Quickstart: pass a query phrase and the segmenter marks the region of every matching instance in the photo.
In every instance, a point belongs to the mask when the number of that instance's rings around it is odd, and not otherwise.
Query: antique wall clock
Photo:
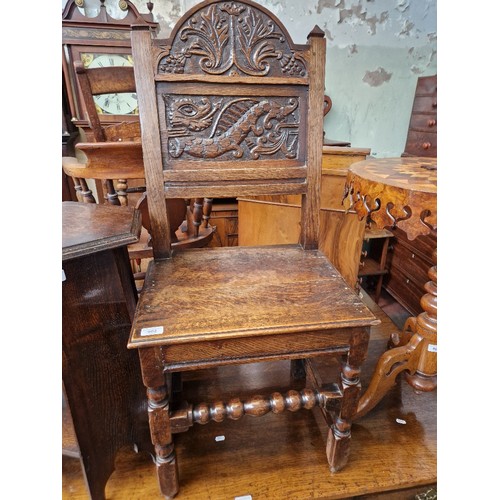
[[[69,99],[70,114],[72,122],[86,133],[88,140],[93,140],[88,121],[85,107],[74,69],[74,61],[81,61],[85,67],[91,68],[107,66],[132,66],[133,62],[131,54],[130,25],[139,21],[149,24],[156,31],[159,23],[154,22],[152,13],[153,3],[149,1],[147,5],[149,12],[145,14],[139,13],[136,7],[128,0],[120,0],[119,5],[122,10],[128,12],[123,19],[116,19],[110,16],[106,9],[105,0],[101,0],[98,16],[89,17],[81,13],[80,9],[86,6],[83,0],[68,0],[62,14],[63,80]],[[124,94],[101,95],[95,98],[96,107],[98,112],[104,115],[102,122],[111,124],[123,121],[132,121],[138,119],[137,97],[134,93]]]
[[[94,96],[97,112],[101,114],[122,115],[138,115],[138,103],[136,93],[116,93],[114,94],[105,94]],[[113,67],[128,66],[133,66],[132,57],[126,54],[90,54],[82,53],[81,55],[83,64],[85,68]]]

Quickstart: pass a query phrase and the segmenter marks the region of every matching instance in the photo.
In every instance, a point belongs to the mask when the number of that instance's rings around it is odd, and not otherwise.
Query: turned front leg
[[[361,389],[360,378],[360,366],[366,357],[368,344],[369,335],[368,330],[364,329],[353,334],[352,346],[345,363],[343,363],[341,376],[343,397],[342,397],[339,411],[335,414],[335,419],[329,430],[327,442],[327,447],[326,452],[331,471],[334,472],[341,470],[346,464],[349,458],[351,438],[351,430],[352,422],[356,413]]]
[[[178,469],[171,427],[169,401],[169,392],[162,366],[154,348],[139,350],[143,377],[143,381],[147,388],[148,408],[148,414],[151,440],[155,450],[155,461],[160,491],[165,497],[171,499],[179,492]]]

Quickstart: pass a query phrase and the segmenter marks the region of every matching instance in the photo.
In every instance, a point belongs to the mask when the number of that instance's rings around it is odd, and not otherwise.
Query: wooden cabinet
[[[388,260],[389,264],[389,273],[385,288],[391,295],[413,315],[419,315],[423,310],[420,304],[420,300],[425,293],[424,285],[429,279],[427,272],[433,264],[432,255],[437,243],[436,237],[431,235],[417,237],[414,241],[409,241],[404,231],[393,229],[392,250],[389,254]]]
[[[393,251],[389,253],[389,273],[385,287],[390,294],[413,315],[417,315],[423,311],[419,301],[425,293],[424,284],[429,280],[427,273],[432,264],[432,255],[437,243],[436,236],[423,236],[410,242],[403,231],[397,229],[393,231],[394,236],[392,243]],[[437,157],[437,75],[418,78],[414,101],[410,121],[405,151],[402,156],[414,156]]]
[[[216,230],[214,236],[208,245],[209,247],[230,246],[238,246],[238,204],[236,199],[214,199],[210,219],[210,225],[215,226]]]
[[[74,202],[62,202],[62,267],[63,271],[62,292],[62,310],[63,454],[80,459],[85,480],[90,497],[94,500],[104,499],[105,485],[114,468],[115,455],[121,447],[135,445],[140,449],[151,451],[145,401],[137,352],[127,350],[127,343],[137,300],[137,296],[129,262],[126,245],[137,240],[140,229],[140,217],[132,208]]]
[[[437,75],[432,76],[418,78],[407,138],[405,149],[403,156],[414,156],[437,157]]]
[[[355,212],[346,212],[342,204],[347,169],[354,162],[365,160],[371,149],[330,146],[324,146],[322,163],[320,230],[319,248],[336,267],[350,286],[356,289],[361,250],[366,222],[360,220]],[[239,246],[283,244],[288,243],[297,243],[300,229],[300,196],[260,196],[238,198]]]

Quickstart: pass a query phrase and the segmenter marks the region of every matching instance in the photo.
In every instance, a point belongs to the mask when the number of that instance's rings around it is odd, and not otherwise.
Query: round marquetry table
[[[360,218],[366,218],[380,229],[397,227],[404,230],[409,240],[414,240],[417,236],[437,233],[437,163],[436,158],[410,157],[373,159],[355,163],[349,168],[346,180],[344,196],[344,206],[348,209],[354,209]],[[428,271],[429,280],[425,286],[426,294],[421,298],[422,313],[416,317],[409,318],[405,324],[402,331],[392,335],[389,344],[389,348],[380,358],[369,386],[361,398],[358,406],[357,417],[364,415],[376,405],[394,384],[399,373],[404,372],[408,383],[418,391],[433,391],[437,386],[437,248],[432,255],[434,264]]]

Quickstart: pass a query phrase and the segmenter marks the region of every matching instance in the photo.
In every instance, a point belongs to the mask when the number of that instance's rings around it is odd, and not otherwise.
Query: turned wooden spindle
[[[238,398],[232,398],[226,403],[219,401],[212,403],[200,403],[195,406],[185,403],[175,411],[171,412],[170,419],[173,433],[184,432],[195,423],[204,425],[211,421],[221,422],[226,419],[239,420],[245,415],[257,417],[262,416],[270,412],[277,414],[287,410],[293,412],[303,409],[310,409],[317,406],[333,412],[335,401],[343,397],[342,392],[336,383],[328,387],[319,390],[306,388],[300,391],[290,390],[284,394],[276,392],[267,397],[260,395],[255,395],[244,401]]]
[[[195,234],[195,237],[198,237],[199,233],[199,229],[201,225],[203,214],[203,198],[196,198],[193,203],[193,222]]]
[[[211,198],[204,198],[203,205],[203,220],[202,225],[203,229],[208,227],[213,204],[213,199]]]
[[[108,203],[112,205],[116,205],[119,206],[120,204],[117,193],[116,193],[113,182],[111,179],[107,179],[105,182],[106,187],[107,191],[106,198]]]
[[[276,413],[281,413],[287,410],[293,412],[303,408],[310,409],[321,403],[321,394],[317,391],[310,389],[305,389],[300,392],[294,390],[290,390],[284,395],[278,392],[274,392],[268,398],[257,394],[244,402],[237,398],[233,398],[226,404],[220,401],[212,404],[202,403],[195,406],[193,410],[193,422],[201,424],[205,424],[212,420],[217,422],[221,422],[227,418],[233,420],[237,420],[241,418],[245,415],[256,416],[254,417],[262,416],[270,412]]]
[[[116,190],[118,198],[120,205],[124,206],[128,206],[128,194],[127,196],[128,183],[127,179],[118,179],[117,182],[116,186]]]
[[[91,190],[89,189],[85,179],[81,178],[75,179],[75,189],[77,192],[77,198],[79,193],[82,201],[86,203],[96,203],[96,201]]]

